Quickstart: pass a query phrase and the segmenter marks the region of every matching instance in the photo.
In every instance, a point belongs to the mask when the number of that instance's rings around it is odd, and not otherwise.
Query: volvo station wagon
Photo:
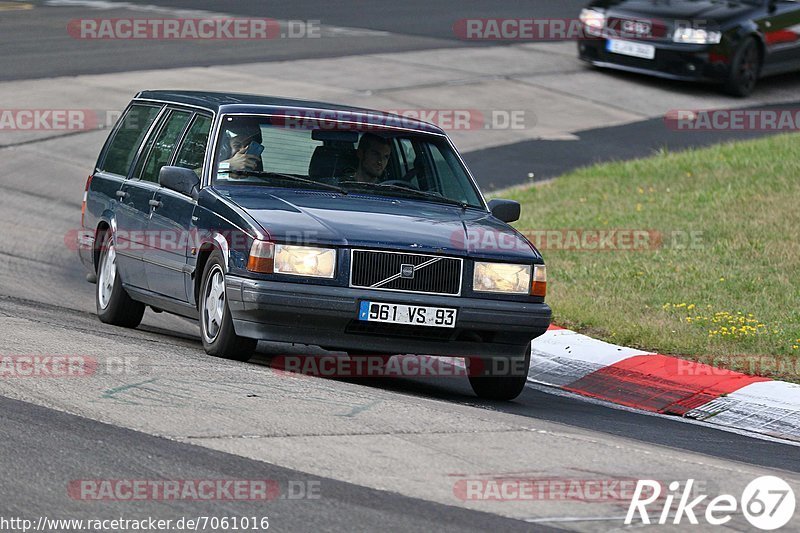
[[[207,354],[246,361],[260,340],[316,345],[358,357],[387,358],[400,353],[465,358],[471,388],[482,398],[511,399],[521,394],[527,378],[532,340],[547,330],[552,314],[546,302],[546,271],[542,256],[523,235],[507,224],[520,218],[520,204],[496,198],[487,202],[447,134],[434,125],[378,111],[322,103],[261,96],[182,91],[144,91],[135,96],[111,132],[86,183],[78,248],[88,279],[96,283],[96,310],[102,322],[130,328],[139,326],[146,308],[196,319]]]

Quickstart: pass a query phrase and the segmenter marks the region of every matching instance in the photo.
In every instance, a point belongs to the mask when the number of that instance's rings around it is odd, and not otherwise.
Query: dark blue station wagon
[[[137,328],[147,307],[199,320],[204,349],[211,355],[242,360],[249,358],[259,340],[299,343],[348,352],[352,356],[385,359],[396,353],[465,357],[472,389],[482,398],[509,399],[519,396],[526,382],[532,339],[547,331],[552,312],[545,302],[546,274],[542,256],[526,238],[507,224],[519,218],[520,205],[507,199],[486,201],[446,133],[433,125],[382,112],[313,102],[247,95],[175,91],[145,91],[135,96],[111,133],[86,184],[78,253],[96,287],[96,307],[101,322]]]

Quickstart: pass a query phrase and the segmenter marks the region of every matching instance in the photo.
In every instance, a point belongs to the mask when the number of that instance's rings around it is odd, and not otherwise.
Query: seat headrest
[[[358,160],[355,149],[326,146],[318,146],[314,151],[309,164],[309,177],[313,179],[321,179],[337,177],[354,172],[358,166]]]

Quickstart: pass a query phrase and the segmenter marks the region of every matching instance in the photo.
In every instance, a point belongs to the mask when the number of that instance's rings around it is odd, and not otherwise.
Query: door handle
[[[122,190],[118,190],[115,194],[116,194],[116,197],[120,199],[124,199],[127,198],[128,194],[127,192]]]
[[[162,205],[162,203],[158,200],[154,199],[150,199],[149,201],[149,205],[155,209],[156,209]]]

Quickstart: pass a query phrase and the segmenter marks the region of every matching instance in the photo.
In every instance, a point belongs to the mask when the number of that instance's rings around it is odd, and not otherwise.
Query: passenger
[[[361,182],[376,183],[380,181],[386,169],[391,153],[391,144],[389,140],[383,137],[370,133],[364,133],[359,142],[357,150],[358,163],[358,167],[353,177],[354,181]]]

